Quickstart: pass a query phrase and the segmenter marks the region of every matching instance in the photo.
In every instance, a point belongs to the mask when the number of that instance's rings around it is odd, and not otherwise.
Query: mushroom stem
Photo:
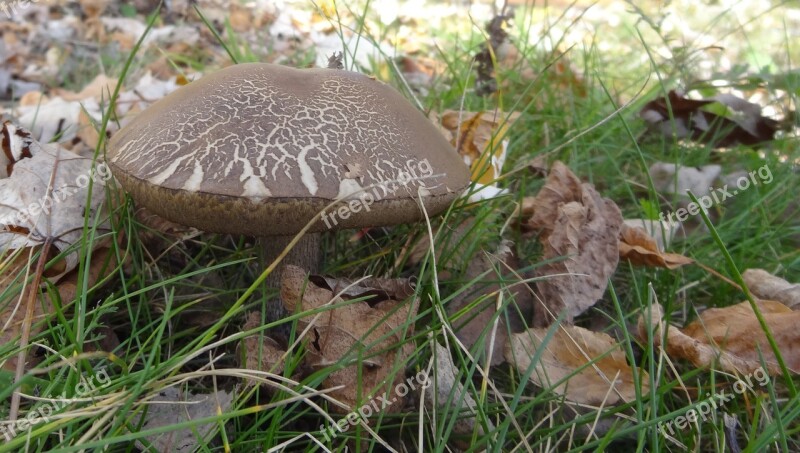
[[[319,233],[310,233],[303,236],[295,246],[291,249],[278,266],[267,278],[265,282],[266,288],[280,289],[282,271],[287,264],[296,265],[311,273],[317,273],[319,270],[321,242]],[[260,259],[262,268],[269,266],[279,256],[292,240],[293,236],[258,237],[258,248],[261,253]],[[272,322],[286,318],[289,314],[278,295],[267,302],[266,317],[267,322]],[[272,334],[283,340],[289,339],[291,324],[285,323],[272,329]]]
[[[267,278],[265,284],[270,288],[280,288],[280,280],[283,267],[288,264],[295,265],[300,267],[311,273],[315,273],[319,272],[320,254],[321,249],[320,247],[321,241],[319,233],[309,233],[301,237],[299,241],[288,253],[283,259],[280,264]],[[261,254],[262,266],[264,267],[268,266],[278,257],[294,238],[293,236],[274,236],[270,237],[263,237],[258,239]]]

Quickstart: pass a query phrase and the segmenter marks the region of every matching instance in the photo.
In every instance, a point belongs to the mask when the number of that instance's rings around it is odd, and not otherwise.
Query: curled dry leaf
[[[488,186],[500,177],[507,153],[508,141],[505,137],[510,127],[520,116],[519,112],[505,113],[500,111],[486,112],[463,112],[449,110],[442,113],[442,124],[451,134],[451,142],[471,169],[472,175],[472,181]]]
[[[543,231],[540,240],[544,249],[544,260],[550,261],[535,270],[536,276],[545,278],[537,281],[536,286],[542,301],[534,306],[535,315],[534,326],[541,327],[550,324],[560,313],[565,312],[565,322],[571,324],[574,317],[582,313],[596,303],[605,291],[608,279],[615,271],[619,258],[618,236],[623,222],[621,212],[614,202],[599,195],[591,184],[581,184],[579,179],[562,163],[557,161],[553,166],[545,184],[535,199],[533,215],[528,223]]]
[[[792,284],[781,278],[773,275],[762,269],[748,269],[743,274],[744,281],[752,293],[760,298],[772,300],[780,302],[792,309],[796,309],[800,308],[800,284]]]
[[[39,151],[41,147],[34,139],[29,131],[16,126],[9,121],[5,121],[0,132],[0,146],[2,146],[2,154],[0,154],[0,178],[6,178],[12,174],[14,166],[17,162],[23,159],[32,157],[34,153]]]
[[[481,46],[481,50],[475,57],[477,77],[475,81],[476,93],[481,96],[485,96],[493,93],[497,91],[497,82],[494,64],[495,54],[507,41],[508,33],[505,28],[506,24],[513,16],[497,15],[485,26],[489,40]]]
[[[632,228],[641,228],[651,237],[655,240],[657,246],[659,251],[664,251],[670,244],[677,230],[680,226],[680,222],[671,222],[664,220],[642,219],[625,219],[624,224]]]
[[[434,341],[434,355],[435,363],[433,367],[435,375],[428,378],[431,382],[424,389],[425,394],[424,403],[426,408],[431,411],[461,412],[466,410],[475,414],[477,405],[471,395],[457,378],[459,368],[454,363],[449,350]],[[479,437],[484,434],[481,424],[477,423],[474,416],[459,416],[453,428],[453,434],[469,438],[476,430]],[[469,445],[459,441],[455,446],[461,449],[467,449]],[[489,430],[493,432],[494,428],[490,421]]]
[[[663,318],[663,310],[659,304],[654,304],[649,312],[640,316],[638,325],[639,335],[642,341],[647,341],[649,325],[654,329],[652,335],[654,344],[658,346],[663,336],[663,328],[668,329],[666,351],[671,357],[688,360],[698,367],[711,367],[718,363],[720,368],[728,372],[740,374],[749,374],[761,368],[759,349],[767,365],[767,370],[770,375],[777,375],[781,373],[773,352],[748,301],[728,307],[708,309],[700,315],[700,319],[691,323],[683,330],[669,325]],[[800,332],[796,327],[800,320],[800,312],[793,311],[781,303],[772,301],[758,301],[757,304],[777,343],[788,368],[797,374],[800,370]]]
[[[670,91],[666,97],[658,98],[646,104],[640,112],[640,116],[667,137],[688,138],[711,144],[717,147],[724,147],[739,144],[754,145],[772,140],[781,126],[777,121],[761,116],[761,107],[730,94],[721,94],[713,98],[698,100],[690,99],[675,91]],[[716,114],[702,108],[714,103],[718,103],[736,112],[736,116],[730,117]]]
[[[405,363],[415,348],[408,340],[419,302],[416,297],[406,301],[414,292],[406,279],[371,279],[352,286],[350,281],[309,276],[301,268],[288,265],[282,271],[281,300],[288,311],[295,312],[314,310],[330,305],[337,307],[297,320],[300,333],[308,328],[305,360],[312,368],[323,368],[338,364],[349,364],[329,374],[322,384],[324,388],[342,387],[328,394],[349,406],[349,409],[333,408],[345,413],[362,405],[371,398],[381,396],[391,403],[383,409],[394,412],[402,407],[403,401],[394,395],[393,390],[404,378]],[[354,298],[367,298],[363,301],[347,303]]]
[[[245,368],[279,374],[283,372],[284,363],[282,358],[285,351],[280,346],[275,340],[263,334],[262,333],[249,336],[244,339],[240,345],[240,356]],[[255,311],[247,314],[245,321],[242,327],[244,331],[253,329],[263,324],[260,312]]]
[[[532,213],[528,221],[528,226],[533,229],[540,229],[546,235],[552,232],[556,220],[561,206],[571,202],[581,202],[583,190],[581,181],[569,168],[560,161],[556,161],[552,166],[548,174],[546,183],[532,200],[525,205],[526,209]]]
[[[640,373],[641,393],[647,393],[649,379],[646,372],[632,369],[628,364],[620,344],[607,334],[600,332],[595,332],[576,326],[559,326],[551,338],[545,343],[549,328],[534,328],[511,336],[505,346],[506,360],[514,365],[521,374],[530,373],[528,378],[538,386],[549,389],[573,402],[596,405],[612,405],[622,402],[630,402],[636,398],[633,372]],[[538,350],[538,361],[530,372],[531,362]],[[559,381],[566,380],[556,385]]]
[[[144,437],[155,450],[147,448],[143,442],[136,440],[136,446],[143,451],[153,451],[183,453],[193,452],[201,445],[207,445],[208,437],[218,424],[214,422],[196,425],[182,429],[174,430],[168,430],[170,426],[198,419],[216,416],[227,412],[231,409],[234,397],[233,392],[220,390],[212,393],[200,394],[185,393],[173,387],[169,387],[161,391],[148,402],[148,408],[141,429],[145,431],[167,428],[166,432]]]
[[[693,263],[693,260],[680,254],[667,253],[660,251],[655,239],[650,236],[643,228],[633,227],[623,224],[620,234],[619,247],[619,255],[621,259],[627,259],[636,265],[667,268],[668,269],[674,269],[684,265]]]

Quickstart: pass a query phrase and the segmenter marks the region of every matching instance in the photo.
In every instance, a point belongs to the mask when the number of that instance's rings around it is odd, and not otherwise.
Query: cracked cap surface
[[[263,236],[295,233],[332,201],[349,196],[363,199],[326,223],[316,222],[313,232],[332,228],[352,228],[412,222],[423,218],[420,199],[431,217],[446,208],[469,184],[469,170],[450,144],[427,118],[391,87],[361,74],[333,69],[296,69],[270,64],[253,63],[232,66],[192,82],[150,106],[110,139],[106,159],[119,182],[139,204],[170,220],[212,232]],[[341,202],[328,211],[334,213],[349,202]]]

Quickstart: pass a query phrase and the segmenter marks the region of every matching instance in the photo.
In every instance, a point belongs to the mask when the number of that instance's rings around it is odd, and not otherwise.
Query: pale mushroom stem
[[[267,278],[265,282],[266,287],[280,290],[281,277],[284,266],[290,264],[298,266],[310,273],[315,273],[319,271],[321,252],[321,237],[319,233],[310,233],[303,236],[295,246],[291,249],[278,266]],[[260,257],[262,269],[270,265],[283,251],[293,239],[293,236],[258,237],[257,246],[261,253]],[[273,322],[286,318],[289,314],[278,295],[267,302],[266,322]],[[273,329],[273,333],[279,337],[285,339],[289,337],[291,328],[289,323],[285,323]]]

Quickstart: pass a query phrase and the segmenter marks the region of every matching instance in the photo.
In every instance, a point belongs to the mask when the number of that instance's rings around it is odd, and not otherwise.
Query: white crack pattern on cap
[[[413,133],[396,124],[384,109],[375,92],[364,88],[362,83],[345,77],[327,78],[313,90],[297,95],[280,90],[265,71],[238,74],[223,84],[210,87],[196,99],[182,99],[180,108],[171,108],[168,122],[162,113],[148,121],[143,133],[124,141],[111,158],[112,162],[138,178],[170,189],[245,197],[256,200],[272,197],[294,197],[286,186],[300,182],[307,192],[308,197],[333,198],[387,181],[395,180],[407,170],[412,153],[408,145]],[[437,181],[412,180],[409,187],[414,194],[417,187],[432,189]]]

